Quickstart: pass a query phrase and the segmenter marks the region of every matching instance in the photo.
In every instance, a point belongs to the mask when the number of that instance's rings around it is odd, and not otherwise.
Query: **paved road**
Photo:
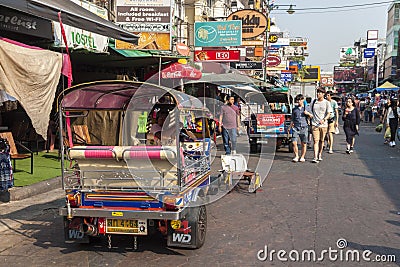
[[[400,167],[400,150],[383,145],[382,136],[374,132],[374,127],[363,124],[361,128],[361,135],[357,139],[355,153],[351,155],[344,154],[344,135],[337,136],[334,155],[324,154],[324,160],[316,165],[309,161],[304,163],[290,163],[292,155],[284,151],[277,152],[270,172],[261,190],[255,194],[246,193],[242,190],[234,191],[208,207],[208,225],[207,238],[204,247],[198,250],[171,249],[164,247],[164,241],[157,237],[142,239],[138,252],[132,252],[130,238],[119,238],[112,241],[114,246],[110,252],[102,241],[89,245],[64,244],[63,239],[62,222],[57,213],[57,208],[63,204],[61,189],[25,200],[0,205],[0,266],[79,266],[268,266],[395,266],[400,264],[400,215],[396,214],[400,207]],[[269,250],[284,250],[295,258],[297,250],[300,254],[305,250],[315,250],[319,258],[321,250],[338,249],[336,242],[341,238],[347,240],[347,248],[338,250],[344,255],[346,251],[355,250],[361,255],[362,251],[370,250],[372,254],[368,255],[372,260],[377,255],[396,255],[397,263],[367,263],[363,261],[360,263],[329,260],[329,255],[325,253],[323,262],[280,262],[275,252],[273,260],[259,261],[256,254],[267,246]],[[307,155],[308,159],[312,159],[311,150]]]

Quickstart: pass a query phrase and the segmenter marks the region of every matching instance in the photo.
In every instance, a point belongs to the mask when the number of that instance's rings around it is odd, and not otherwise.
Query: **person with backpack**
[[[398,128],[399,120],[400,107],[398,107],[397,100],[398,99],[391,99],[390,104],[387,111],[386,121],[386,125],[389,125],[391,134],[390,139],[389,145],[390,147],[394,147],[396,145],[395,140],[396,133]]]
[[[292,128],[292,140],[294,156],[295,156],[292,161],[295,162],[305,162],[305,156],[307,148],[308,136],[308,124],[307,119],[312,116],[310,110],[304,104],[304,97],[302,94],[298,94],[295,98],[295,106],[292,111],[291,122],[290,126],[288,129],[288,133]],[[298,143],[299,139],[301,143],[301,154],[299,158],[299,154]]]
[[[325,91],[323,88],[317,88],[317,99],[314,99],[311,105],[312,121],[311,119],[312,129],[312,133],[314,141],[314,158],[312,161],[313,163],[317,163],[322,160],[322,155],[323,145],[328,128],[328,120],[331,116],[332,112],[332,108],[330,102],[324,99]]]

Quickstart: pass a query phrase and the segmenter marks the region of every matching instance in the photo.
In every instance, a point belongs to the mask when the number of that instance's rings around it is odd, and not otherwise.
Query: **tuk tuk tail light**
[[[80,206],[80,202],[81,198],[79,193],[68,193],[66,196],[67,200],[69,203],[71,207],[78,207]]]
[[[178,210],[181,205],[182,207],[183,201],[184,200],[180,197],[168,195],[166,196],[164,196],[162,200],[164,205],[164,208],[169,211],[174,211]]]

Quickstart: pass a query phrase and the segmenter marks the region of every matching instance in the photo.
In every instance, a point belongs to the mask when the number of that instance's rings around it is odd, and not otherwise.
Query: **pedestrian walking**
[[[389,144],[390,140],[390,128],[388,123],[387,122],[388,110],[391,105],[391,100],[390,98],[385,101],[385,102],[382,113],[383,113],[383,115],[381,121],[384,125],[384,144]]]
[[[328,120],[328,149],[329,147],[328,153],[332,154],[333,153],[333,149],[334,135],[338,126],[339,111],[338,110],[338,102],[333,99],[332,98],[332,91],[328,91],[326,94],[326,98],[329,102],[332,108],[332,112],[330,117]]]
[[[292,140],[294,156],[295,156],[292,161],[295,162],[305,162],[305,156],[307,148],[308,136],[308,125],[307,118],[312,116],[311,112],[308,107],[304,106],[304,97],[301,93],[295,97],[295,103],[296,105],[292,111],[291,122],[290,126],[288,130],[292,129]],[[298,143],[299,139],[301,143],[301,154],[299,158]]]
[[[353,152],[355,139],[355,135],[358,135],[360,120],[360,114],[358,110],[355,106],[355,102],[352,98],[348,98],[346,101],[346,105],[342,118],[344,124],[343,128],[346,136],[346,153],[349,154]]]
[[[307,148],[310,149],[311,149],[312,146],[311,145],[313,141],[312,136],[312,132],[311,117],[308,117],[307,122],[308,120],[308,131]],[[310,110],[312,99],[311,97],[307,96],[304,103],[305,107]]]
[[[240,119],[239,108],[233,104],[235,100],[233,96],[229,96],[226,104],[221,107],[221,111],[219,119],[219,130],[222,134],[224,148],[226,155],[236,154],[237,137],[240,125]]]
[[[364,118],[364,122],[369,123],[367,122],[372,122],[372,108],[373,104],[370,97],[367,97],[365,103]]]
[[[391,99],[390,104],[388,108],[386,120],[386,126],[387,124],[390,128],[390,140],[389,145],[390,147],[394,147],[396,145],[395,141],[395,137],[398,129],[399,121],[400,107],[398,106],[397,99]]]
[[[330,117],[332,112],[332,108],[329,102],[324,98],[325,90],[321,88],[317,88],[317,99],[314,99],[311,105],[312,121],[311,119],[312,127],[312,132],[314,143],[314,158],[312,161],[313,163],[317,163],[322,160],[322,153],[324,140],[327,132],[328,127],[328,123],[327,121]]]

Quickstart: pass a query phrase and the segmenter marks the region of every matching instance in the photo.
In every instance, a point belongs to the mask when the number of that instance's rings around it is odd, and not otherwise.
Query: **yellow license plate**
[[[147,233],[147,224],[146,220],[123,219],[106,219],[106,233],[128,234],[146,235]]]

